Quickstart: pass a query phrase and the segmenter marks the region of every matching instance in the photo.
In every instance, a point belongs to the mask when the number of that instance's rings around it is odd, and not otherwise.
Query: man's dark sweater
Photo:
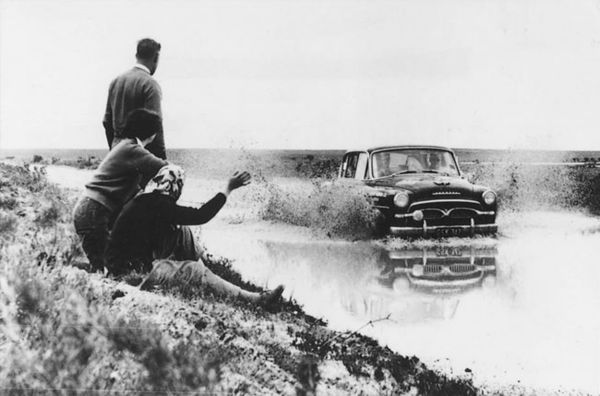
[[[174,225],[197,225],[207,223],[216,215],[226,202],[226,195],[219,193],[200,208],[178,206],[173,198],[156,192],[139,195],[124,206],[113,227],[108,243],[105,256],[105,264],[111,274],[120,275],[134,270],[145,272],[150,270],[153,259],[153,251],[163,244],[164,236],[171,230]]]
[[[122,137],[128,113],[137,108],[143,108],[154,111],[162,117],[161,106],[162,92],[158,83],[148,72],[137,67],[135,67],[130,70],[120,75],[111,82],[109,89],[106,109],[103,121],[109,148],[113,148],[115,140],[117,143]],[[164,136],[161,123],[161,128],[153,142],[146,147],[149,151],[159,158],[166,159]]]

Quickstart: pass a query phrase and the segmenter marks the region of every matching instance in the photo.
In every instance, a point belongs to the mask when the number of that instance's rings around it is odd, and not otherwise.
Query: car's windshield
[[[397,149],[395,150],[386,150],[373,153],[372,158],[372,164],[373,174],[376,178],[405,173],[437,173],[454,176],[458,176],[459,172],[452,153],[447,151],[435,149]]]

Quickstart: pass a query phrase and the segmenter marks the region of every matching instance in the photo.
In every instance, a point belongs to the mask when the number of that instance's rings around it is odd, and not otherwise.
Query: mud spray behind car
[[[492,234],[497,232],[496,218],[497,208],[496,193],[487,187],[470,183],[461,172],[454,152],[448,148],[435,146],[384,146],[362,150],[347,151],[343,158],[338,175],[340,180],[358,184],[367,189],[367,193],[373,200],[373,204],[384,215],[385,225],[391,234],[402,236],[438,237],[458,235]]]

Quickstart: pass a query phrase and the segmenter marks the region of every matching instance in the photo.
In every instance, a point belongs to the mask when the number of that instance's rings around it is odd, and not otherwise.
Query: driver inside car
[[[390,154],[386,152],[383,152],[376,155],[374,165],[375,165],[374,170],[374,177],[383,177],[391,175],[394,172],[390,168]]]

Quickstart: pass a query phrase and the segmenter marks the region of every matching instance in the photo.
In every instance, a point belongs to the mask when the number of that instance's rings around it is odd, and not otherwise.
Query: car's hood
[[[426,174],[421,173],[417,174],[406,174],[368,181],[367,184],[372,187],[399,189],[403,189],[411,191],[420,195],[446,195],[449,197],[469,196],[482,191],[483,187],[474,185],[462,178],[458,177],[451,177],[438,174]]]

